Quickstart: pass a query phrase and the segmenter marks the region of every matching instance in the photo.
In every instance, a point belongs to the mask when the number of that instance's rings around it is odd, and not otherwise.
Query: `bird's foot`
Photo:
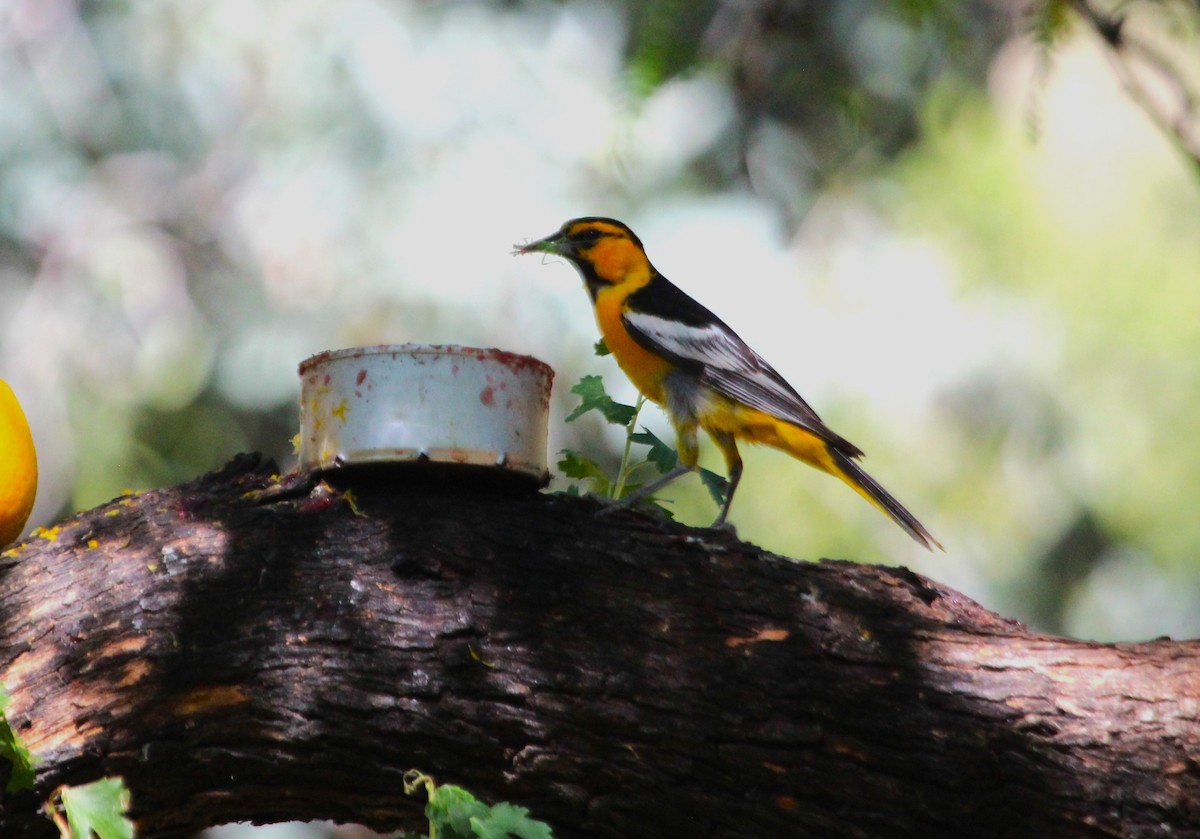
[[[621,510],[628,509],[629,505],[618,500],[606,499],[601,499],[601,505],[595,513],[595,518],[606,518]]]
[[[725,533],[736,539],[738,538],[736,526],[732,522],[720,517],[711,524],[709,529]]]

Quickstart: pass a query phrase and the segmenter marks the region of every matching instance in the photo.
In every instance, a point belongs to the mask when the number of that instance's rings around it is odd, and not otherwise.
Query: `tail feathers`
[[[872,504],[887,514],[915,540],[931,550],[935,547],[942,550],[942,546],[922,524],[897,500],[845,453],[839,451],[832,446],[828,446],[827,450],[835,468],[834,472]]]

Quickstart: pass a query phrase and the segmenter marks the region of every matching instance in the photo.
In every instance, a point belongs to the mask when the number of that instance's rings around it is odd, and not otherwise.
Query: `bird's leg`
[[[735,491],[741,478],[743,467],[743,463],[737,448],[734,436],[727,432],[715,432],[710,429],[709,434],[724,455],[727,466],[727,486],[724,502],[718,515],[711,526],[715,528],[725,527],[727,517]]]
[[[699,455],[697,436],[697,425],[693,424],[676,425],[678,453],[677,465],[669,471],[646,484],[640,486],[616,502],[613,506],[601,511],[601,515],[610,510],[625,509],[651,496],[676,479],[696,469]]]
[[[634,505],[652,495],[668,484],[690,471],[689,467],[680,464],[668,472],[648,483],[640,486],[620,499],[615,504],[600,511],[603,514],[613,510],[625,509]]]

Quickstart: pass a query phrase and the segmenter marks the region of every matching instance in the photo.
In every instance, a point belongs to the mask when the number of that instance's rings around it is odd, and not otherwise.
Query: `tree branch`
[[[1088,0],[1070,0],[1072,6],[1106,46],[1113,69],[1126,93],[1188,160],[1200,176],[1200,97],[1189,86],[1193,81],[1187,72],[1149,39],[1130,34],[1126,17],[1104,13]],[[1179,10],[1192,18],[1190,25],[1182,28],[1194,30],[1200,20],[1195,11]],[[1170,14],[1161,4],[1155,3],[1159,14]]]
[[[420,803],[402,795],[401,774],[413,766],[490,798],[520,802],[561,836],[1200,836],[1200,643],[1100,644],[1036,635],[903,568],[794,563],[722,534],[626,513],[597,519],[591,500],[546,495],[472,471],[398,470],[343,475],[358,514],[340,492],[299,478],[282,485],[270,477],[273,465],[243,455],[222,470],[185,485],[124,498],[74,518],[0,559],[0,675],[13,698],[9,719],[39,760],[36,790],[0,801],[0,836],[52,836],[37,807],[55,786],[120,773],[132,789],[134,814],[145,836],[184,836],[206,825],[236,820],[336,819],[387,829],[417,825]]]

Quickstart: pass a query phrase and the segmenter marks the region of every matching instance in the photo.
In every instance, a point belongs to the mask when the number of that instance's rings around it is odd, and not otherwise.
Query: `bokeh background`
[[[571,383],[599,372],[617,397],[634,398],[613,362],[591,354],[596,331],[578,277],[563,261],[511,257],[512,244],[548,234],[573,215],[615,215],[638,231],[659,270],[718,313],[779,369],[835,428],[868,451],[867,467],[937,533],[947,551],[929,555],[846,488],[770,450],[751,451],[733,516],[742,537],[796,558],[838,557],[909,565],[1039,629],[1104,640],[1200,634],[1200,123],[1188,102],[1200,86],[1200,12],[1194,2],[1154,2],[1112,3],[969,0],[443,2],[405,0],[182,0],[174,2],[11,0],[0,7],[0,374],[18,393],[33,425],[43,475],[32,527],[121,494],[184,480],[251,449],[292,465],[300,359],[327,348],[415,341],[494,346],[539,357],[557,369],[550,457],[568,445],[615,465],[620,434],[590,418],[566,426]],[[697,480],[678,486],[676,516],[705,525],[715,510]],[[645,424],[667,437],[662,415],[649,408]]]

